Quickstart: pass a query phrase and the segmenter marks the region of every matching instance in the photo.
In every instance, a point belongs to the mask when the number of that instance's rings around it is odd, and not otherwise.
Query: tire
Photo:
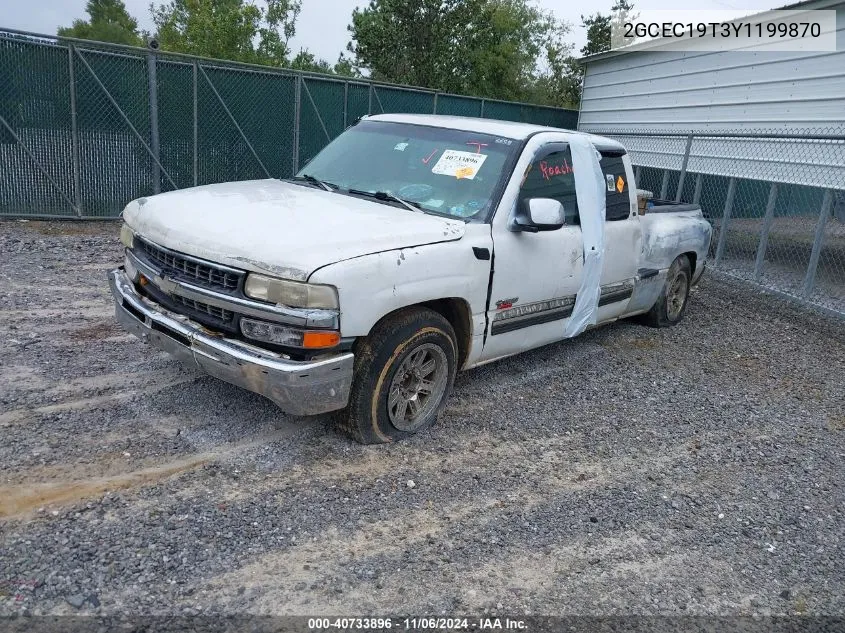
[[[349,436],[362,444],[378,444],[402,439],[430,427],[436,420],[451,392],[457,368],[457,346],[455,333],[450,323],[441,314],[426,308],[412,308],[399,311],[378,323],[367,337],[358,344],[355,350],[355,366],[348,407],[339,413],[338,426]]]
[[[678,324],[683,318],[687,306],[692,276],[690,263],[687,255],[682,255],[675,259],[668,271],[665,284],[657,301],[650,311],[643,316],[643,322],[650,327],[670,327]]]

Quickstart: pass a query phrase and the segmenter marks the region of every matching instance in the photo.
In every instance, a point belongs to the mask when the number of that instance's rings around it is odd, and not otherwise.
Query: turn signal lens
[[[336,345],[340,342],[340,334],[337,332],[308,331],[304,333],[302,347],[310,349],[332,347]]]
[[[255,340],[286,346],[311,349],[321,349],[336,346],[340,341],[340,333],[333,331],[308,331],[273,323],[246,318],[241,318],[240,325],[242,333],[248,338]]]

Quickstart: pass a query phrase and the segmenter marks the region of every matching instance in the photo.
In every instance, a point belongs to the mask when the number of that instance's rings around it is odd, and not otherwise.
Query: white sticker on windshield
[[[445,175],[461,179],[474,179],[479,170],[487,158],[487,155],[478,153],[454,150],[445,150],[440,158],[432,169],[433,174]]]
[[[403,151],[408,147],[409,143],[405,142],[400,142],[394,146],[394,150],[397,151]]]

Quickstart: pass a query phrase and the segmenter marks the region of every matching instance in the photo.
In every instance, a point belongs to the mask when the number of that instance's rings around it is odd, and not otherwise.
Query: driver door
[[[583,247],[575,188],[575,177],[569,145],[561,142],[543,142],[533,151],[528,147],[517,165],[513,181],[509,185],[491,227],[494,247],[493,274],[488,312],[488,329],[481,360],[488,361],[561,340],[580,286],[583,266]],[[535,232],[515,231],[513,222],[515,205],[525,208],[526,201],[533,198],[550,198],[562,203],[566,224],[558,229]]]

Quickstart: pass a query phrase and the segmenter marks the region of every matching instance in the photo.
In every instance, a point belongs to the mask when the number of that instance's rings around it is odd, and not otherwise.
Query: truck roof
[[[562,132],[569,134],[589,137],[593,144],[600,149],[625,150],[624,146],[612,139],[596,135],[547,126],[542,126],[525,123],[479,118],[458,116],[426,114],[404,114],[399,113],[375,115],[365,117],[369,120],[431,126],[487,134],[517,140],[524,140],[537,132]]]

